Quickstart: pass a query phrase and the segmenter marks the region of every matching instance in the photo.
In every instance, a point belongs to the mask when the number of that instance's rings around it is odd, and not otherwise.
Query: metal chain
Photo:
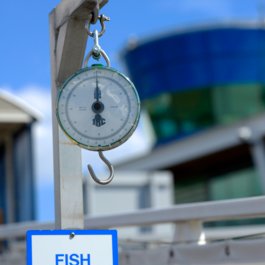
[[[84,60],[83,67],[86,67],[90,58],[91,57],[92,57],[96,60],[99,60],[101,57],[102,56],[105,60],[108,67],[110,67],[110,62],[109,58],[105,52],[101,47],[99,44],[99,37],[101,37],[104,33],[106,29],[105,26],[105,21],[110,21],[110,18],[105,16],[106,15],[101,15],[97,18],[100,20],[101,27],[101,31],[95,30],[92,33],[90,30],[91,20],[92,18],[90,13],[89,19],[85,26],[86,29],[89,36],[91,36],[94,40],[94,45],[92,49],[85,58]]]
[[[105,21],[110,21],[110,18],[102,14],[103,15],[98,16],[97,19],[99,19],[101,26],[101,31],[99,31],[98,37],[101,37],[104,33],[106,29],[105,28]],[[89,19],[85,26],[86,29],[89,36],[93,37],[93,32],[90,31],[90,27],[91,23],[94,24],[91,20],[93,20],[93,17],[90,13]]]

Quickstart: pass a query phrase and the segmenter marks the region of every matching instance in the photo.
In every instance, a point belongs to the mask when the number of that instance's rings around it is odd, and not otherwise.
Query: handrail
[[[194,203],[178,205],[169,208],[157,209],[147,209],[129,213],[92,217],[85,217],[85,229],[105,229],[105,228],[147,225],[166,223],[182,223],[194,221],[201,221],[201,222],[252,218],[265,217],[265,196],[256,197],[240,199]],[[25,236],[27,230],[47,230],[54,229],[54,223],[29,222],[25,222],[23,223],[16,223],[5,225],[0,225],[0,239],[7,239]]]
[[[122,227],[129,226],[148,225],[164,223],[172,223],[196,221],[200,221],[204,222],[209,221],[216,221],[238,219],[243,219],[265,217],[265,196],[228,200],[206,202],[183,204],[174,206],[169,208],[157,209],[150,209],[140,210],[136,212],[107,216],[103,216],[90,218],[86,218],[85,223],[85,228],[95,228]]]

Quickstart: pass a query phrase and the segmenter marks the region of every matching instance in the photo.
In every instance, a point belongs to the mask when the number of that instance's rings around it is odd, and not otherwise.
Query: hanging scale
[[[89,36],[93,38],[94,42],[93,48],[84,59],[83,68],[78,71],[66,80],[59,91],[56,113],[59,124],[62,129],[69,138],[76,144],[82,148],[98,152],[100,157],[109,169],[110,173],[109,177],[103,180],[96,176],[92,167],[88,164],[88,169],[92,178],[98,183],[104,185],[110,183],[114,176],[114,170],[112,164],[103,156],[103,151],[110,150],[117,147],[125,142],[132,135],[136,128],[139,120],[140,110],[140,101],[136,90],[133,83],[123,74],[110,67],[110,61],[106,53],[99,45],[99,38],[105,33],[105,22],[110,19],[102,15],[99,18],[101,26],[101,31],[94,30],[92,33],[90,29],[91,18],[85,26]],[[102,55],[107,65],[95,64],[88,66],[89,58],[93,58],[98,61]]]

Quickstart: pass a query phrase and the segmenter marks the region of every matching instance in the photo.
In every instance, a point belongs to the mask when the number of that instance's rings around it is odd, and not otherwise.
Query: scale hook
[[[105,164],[106,164],[110,171],[110,174],[108,178],[104,180],[99,179],[95,174],[95,173],[91,165],[89,165],[87,166],[90,174],[94,181],[98,183],[99,184],[104,185],[109,184],[112,180],[114,176],[114,169],[113,165],[109,162],[103,154],[102,151],[98,151],[99,156]]]

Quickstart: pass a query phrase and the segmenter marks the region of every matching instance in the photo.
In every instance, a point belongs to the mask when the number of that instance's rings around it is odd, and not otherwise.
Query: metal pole
[[[259,175],[260,180],[262,188],[263,194],[265,194],[265,149],[263,141],[263,139],[261,138],[253,140],[250,144],[251,148],[251,150],[252,158],[256,169]]]
[[[85,23],[90,13],[95,12],[95,8],[102,7],[108,0],[64,0],[50,13],[50,46],[51,68],[52,100],[53,143],[54,165],[55,201],[55,225],[56,229],[65,229],[69,228],[84,229],[83,188],[83,182],[81,156],[81,152],[80,148],[73,144],[64,134],[58,125],[56,115],[55,116],[58,89],[65,79],[81,68],[87,41],[87,33],[85,29]]]
[[[50,16],[50,31],[52,82],[52,111],[53,133],[54,163],[54,173],[55,195],[55,225],[56,229],[64,229],[71,228],[84,229],[83,197],[82,187],[81,154],[80,148],[72,144],[64,135],[58,126],[57,120],[55,114],[57,97],[58,81],[58,75],[62,70],[60,69],[67,67],[63,65],[67,62],[60,62],[59,58],[63,58],[63,55],[59,56],[62,52],[65,41],[67,30],[69,26],[69,22],[66,23],[57,31],[55,27],[55,12],[52,12]],[[65,69],[61,75],[67,75],[66,70]]]

